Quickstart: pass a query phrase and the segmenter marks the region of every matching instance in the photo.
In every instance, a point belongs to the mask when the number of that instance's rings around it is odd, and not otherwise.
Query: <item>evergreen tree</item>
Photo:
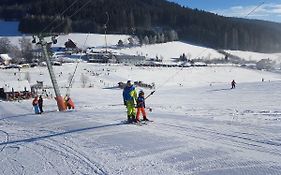
[[[89,0],[80,0],[61,16],[61,11],[68,8],[74,1],[68,0],[2,0],[0,8],[0,19],[15,19],[20,21],[19,30],[24,33],[39,33],[47,26],[52,23],[44,32],[62,32],[66,33],[73,32],[87,32],[104,33],[103,26],[106,20],[105,12],[108,12],[110,19],[106,30],[110,33],[118,33],[136,35],[143,39],[146,35],[154,40],[153,37],[157,34],[157,43],[164,41],[182,40],[214,48],[227,49],[235,49],[265,52],[277,52],[281,50],[281,24],[272,22],[234,18],[223,17],[212,13],[196,9],[192,9],[185,7],[163,0],[124,0],[120,1],[112,0],[105,0],[92,1],[81,10],[80,8]],[[156,33],[164,33],[160,36]]]

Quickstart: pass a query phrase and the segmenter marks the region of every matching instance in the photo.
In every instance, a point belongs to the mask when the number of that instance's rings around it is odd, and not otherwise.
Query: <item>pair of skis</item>
[[[154,122],[151,120],[148,121],[142,120],[138,122],[130,122],[130,123],[127,121],[122,122],[125,124],[130,124],[139,126],[148,125],[148,124]]]
[[[145,125],[149,125],[148,124],[154,121],[148,120],[150,121],[146,121],[142,120],[143,121],[137,122],[132,123],[139,126]]]

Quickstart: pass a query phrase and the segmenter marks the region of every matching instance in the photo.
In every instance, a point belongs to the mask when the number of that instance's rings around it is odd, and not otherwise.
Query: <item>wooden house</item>
[[[0,82],[0,98],[4,99],[5,100],[15,100],[28,99],[32,97],[31,88],[29,82],[26,80],[22,81],[10,81]]]

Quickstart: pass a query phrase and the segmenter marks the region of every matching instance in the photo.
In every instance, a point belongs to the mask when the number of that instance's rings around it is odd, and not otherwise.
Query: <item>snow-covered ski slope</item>
[[[55,174],[65,175],[74,174],[151,174],[155,175],[178,174],[219,175],[231,174],[236,175],[243,174],[252,175],[281,174],[281,112],[280,108],[281,90],[280,74],[244,69],[237,67],[218,67],[188,68],[181,70],[177,68],[148,68],[117,65],[108,65],[80,63],[75,77],[75,81],[70,93],[76,105],[76,110],[62,113],[56,111],[56,102],[52,99],[45,99],[45,113],[41,115],[34,115],[30,100],[19,102],[8,102],[0,101],[0,174],[40,174],[44,175]],[[122,90],[113,87],[120,81],[125,81],[128,79],[156,84],[156,93],[146,101],[146,105],[153,109],[147,116],[155,122],[142,126],[122,124],[126,117],[125,108],[122,104]],[[17,70],[0,70],[0,81],[23,79],[26,72],[30,72],[31,81],[43,80],[45,85],[50,85],[49,76],[46,68],[22,69],[20,74]],[[60,87],[66,86],[69,75],[75,69],[75,64],[66,64],[61,67],[54,67]],[[87,87],[92,83],[92,88],[81,88],[80,78],[82,73],[90,78]],[[233,78],[237,81],[237,88],[230,90],[230,83]],[[142,88],[148,95],[152,90]],[[65,94],[65,89],[61,88],[62,94]],[[261,82],[262,77],[265,81]]]

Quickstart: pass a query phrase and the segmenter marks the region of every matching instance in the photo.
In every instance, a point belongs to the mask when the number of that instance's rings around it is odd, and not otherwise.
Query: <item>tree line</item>
[[[89,4],[87,0],[81,0],[71,7],[71,4],[75,1],[69,0],[24,0],[3,0],[2,4],[0,8],[0,18],[8,20],[20,20],[19,30],[24,33],[37,33],[41,31],[52,22],[51,26],[47,28],[46,32],[66,33],[73,32],[85,32],[104,33],[108,16],[110,18],[106,26],[107,33],[118,34],[131,34],[136,35],[140,38],[149,37],[153,37],[158,34],[165,33],[174,30],[177,34],[180,40],[181,40],[218,49],[233,49],[257,51],[268,52],[276,52],[281,51],[281,24],[272,22],[224,17],[208,12],[196,9],[191,9],[187,7],[183,7],[177,4],[163,0],[92,0]],[[59,15],[64,9],[68,9],[64,15]],[[82,10],[78,10],[87,3],[88,3]]]

